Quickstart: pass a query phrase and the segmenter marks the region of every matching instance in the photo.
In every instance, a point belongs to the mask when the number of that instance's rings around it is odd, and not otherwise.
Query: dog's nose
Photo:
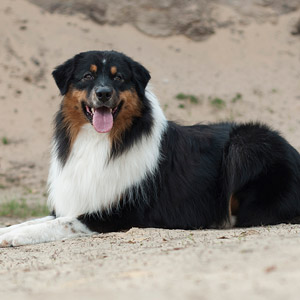
[[[102,102],[106,102],[111,99],[113,91],[111,90],[113,89],[107,86],[103,86],[105,87],[100,87],[96,89],[96,94],[98,99]]]

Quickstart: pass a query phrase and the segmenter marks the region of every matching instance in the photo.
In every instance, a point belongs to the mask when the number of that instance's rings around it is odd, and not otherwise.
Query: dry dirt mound
[[[65,14],[74,14],[78,13],[86,15],[86,17],[100,24],[119,25],[126,23],[130,23],[144,33],[153,36],[166,36],[182,34],[194,40],[200,40],[212,34],[219,28],[232,26],[238,23],[248,23],[254,19],[262,22],[269,21],[276,22],[278,16],[287,13],[297,10],[300,6],[300,0],[247,0],[243,1],[227,0],[191,0],[187,1],[175,0],[126,0],[122,1],[114,0],[109,1],[103,0],[90,0],[86,1],[78,0],[29,0],[36,4],[51,12],[57,12]],[[225,5],[234,9],[240,14],[236,16],[224,16],[219,8],[220,4]]]

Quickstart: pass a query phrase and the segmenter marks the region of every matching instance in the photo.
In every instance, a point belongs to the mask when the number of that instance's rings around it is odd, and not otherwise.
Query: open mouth
[[[90,106],[86,104],[88,103],[82,102],[82,108],[87,118],[91,123],[97,132],[101,133],[105,133],[110,131],[113,126],[113,123],[119,112],[123,104],[122,100],[116,107],[112,108],[104,106],[97,108],[90,107]]]

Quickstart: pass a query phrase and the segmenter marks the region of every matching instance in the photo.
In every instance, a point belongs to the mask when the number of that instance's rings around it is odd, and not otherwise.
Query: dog
[[[147,228],[185,229],[222,228],[230,222],[231,216],[235,216],[237,227],[244,227],[298,222],[300,214],[300,155],[288,142],[275,131],[260,123],[219,123],[206,125],[182,126],[166,120],[156,97],[147,87],[150,77],[148,70],[139,63],[121,53],[113,51],[88,51],[77,55],[55,68],[52,74],[63,98],[55,120],[48,185],[49,189],[48,205],[53,214],[47,217],[0,229],[0,245],[4,247],[40,243],[99,233],[127,230],[133,227]]]

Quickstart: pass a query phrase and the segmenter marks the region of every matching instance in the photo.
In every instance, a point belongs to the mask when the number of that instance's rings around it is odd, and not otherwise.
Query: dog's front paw
[[[17,246],[19,245],[18,238],[13,236],[12,234],[8,233],[9,234],[5,234],[0,237],[0,247],[10,247]]]
[[[9,247],[13,246],[13,238],[8,236],[8,234],[4,234],[6,235],[2,235],[0,238],[0,247]]]
[[[18,232],[18,230],[17,230],[1,235],[0,238],[0,247],[14,247],[28,244],[32,244],[30,237],[29,237],[23,232]]]

